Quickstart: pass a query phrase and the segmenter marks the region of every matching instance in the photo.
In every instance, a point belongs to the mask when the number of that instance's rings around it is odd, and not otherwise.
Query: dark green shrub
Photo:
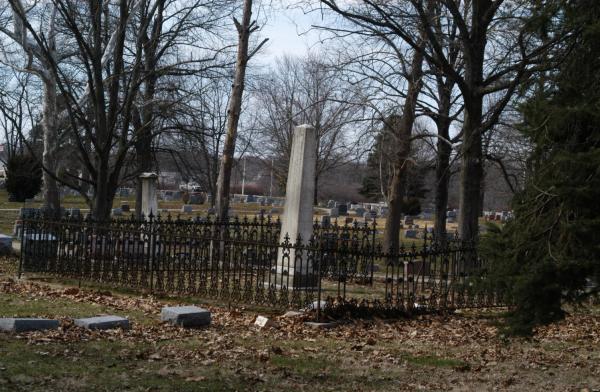
[[[23,202],[27,199],[33,198],[40,190],[42,186],[42,168],[35,158],[29,155],[16,155],[8,159],[6,166],[7,177],[6,180],[6,187],[7,191],[16,202]]]

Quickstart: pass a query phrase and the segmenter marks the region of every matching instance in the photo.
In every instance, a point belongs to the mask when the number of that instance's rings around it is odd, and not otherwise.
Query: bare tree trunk
[[[409,84],[404,104],[402,116],[396,119],[392,118],[388,119],[394,135],[395,135],[397,147],[393,165],[394,165],[393,175],[390,187],[388,199],[389,212],[385,227],[384,236],[384,245],[385,249],[393,252],[398,252],[400,241],[400,230],[403,199],[405,194],[406,183],[405,178],[409,164],[409,160],[411,149],[411,136],[414,123],[417,100],[421,90],[422,84],[422,71],[423,57],[422,50],[415,50],[413,56]]]
[[[452,103],[452,91],[454,84],[453,80],[447,79],[444,81],[441,75],[437,75],[437,88],[439,100],[439,105],[438,112],[435,118],[438,133],[437,146],[436,169],[435,202],[434,235],[435,239],[441,243],[445,243],[447,238],[446,230],[449,187],[449,183],[451,175],[450,158],[452,150],[449,131],[451,123],[450,114]]]
[[[448,193],[449,182],[451,173],[450,162],[451,146],[448,142],[449,136],[449,121],[446,119],[441,119],[437,121],[438,131],[438,135],[446,139],[446,141],[438,137],[437,146],[436,177],[435,196],[435,211],[434,234],[436,240],[444,243],[446,240],[446,227],[447,215]]]
[[[396,146],[396,152],[393,165],[393,173],[388,196],[389,213],[386,222],[384,234],[384,245],[385,249],[393,252],[397,252],[400,241],[400,231],[402,211],[402,205],[406,191],[404,178],[410,164],[409,160],[411,149],[410,139],[412,131],[412,121],[409,128],[407,128],[407,121],[402,117],[393,116],[388,120],[397,139]]]
[[[481,184],[483,176],[482,128],[483,112],[483,96],[479,88],[483,82],[483,71],[486,43],[487,25],[483,25],[484,15],[490,5],[487,1],[478,0],[473,3],[472,26],[472,40],[469,46],[464,49],[465,61],[465,83],[468,87],[469,94],[463,94],[465,106],[465,116],[463,126],[463,141],[461,151],[461,169],[459,215],[459,234],[463,240],[477,240],[479,228],[478,220],[480,213]]]
[[[109,171],[108,164],[108,160],[102,157],[98,157],[100,161],[98,167],[98,175],[96,179],[96,185],[94,195],[94,201],[93,216],[99,220],[106,220],[110,217],[112,206],[112,202],[114,195],[110,198],[109,185],[109,180],[108,175]]]
[[[462,239],[467,240],[476,240],[478,232],[478,221],[480,209],[481,183],[483,171],[481,162],[482,158],[481,141],[481,134],[476,124],[480,124],[481,122],[466,115],[463,137],[463,147],[461,151],[461,174],[460,187],[459,218],[459,233]]]
[[[234,157],[238,126],[242,104],[242,100],[245,84],[245,76],[247,64],[249,59],[248,52],[249,38],[252,31],[251,14],[252,16],[252,0],[245,0],[242,21],[241,25],[237,20],[234,19],[238,33],[238,47],[235,74],[231,97],[228,109],[228,119],[227,130],[217,183],[217,194],[215,202],[218,217],[222,220],[227,220],[228,216],[231,174]]]
[[[318,203],[318,187],[319,177],[318,173],[316,173],[314,182],[315,184],[314,194],[313,201],[313,205],[317,205]]]
[[[45,207],[58,212],[60,208],[60,197],[59,188],[56,179],[52,176],[57,174],[58,162],[57,152],[58,150],[58,134],[57,103],[57,87],[55,77],[52,72],[48,72],[48,74],[43,81],[44,88],[43,95],[43,106],[42,110],[43,114],[42,124],[43,132],[43,147],[42,162],[44,169],[43,175],[44,189],[44,203]]]

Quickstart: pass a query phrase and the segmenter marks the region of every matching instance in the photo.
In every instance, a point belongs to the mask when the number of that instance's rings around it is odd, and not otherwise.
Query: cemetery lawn
[[[0,391],[236,391],[403,391],[426,390],[510,390],[580,391],[600,389],[600,307],[594,306],[573,312],[564,322],[539,329],[532,339],[504,339],[497,331],[498,310],[465,311],[449,316],[433,315],[393,321],[377,320],[354,320],[332,329],[315,329],[305,325],[302,317],[284,318],[281,311],[249,308],[232,309],[192,298],[158,298],[88,286],[80,289],[64,284],[14,280],[14,261],[1,260],[0,265],[0,317],[27,316],[54,317],[61,320],[61,329],[54,331],[14,334],[0,333]],[[208,329],[187,330],[163,324],[158,319],[163,305],[189,303],[205,306],[213,312],[213,323]],[[92,332],[73,326],[70,317],[91,316],[100,314],[113,314],[130,317],[132,330],[100,331]],[[252,324],[258,313],[276,321],[276,326],[260,330]]]

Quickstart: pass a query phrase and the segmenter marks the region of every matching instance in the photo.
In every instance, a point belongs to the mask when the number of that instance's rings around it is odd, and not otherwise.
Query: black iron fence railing
[[[280,223],[267,217],[236,219],[224,222],[209,218],[182,219],[178,218],[116,219],[101,222],[79,217],[51,218],[40,216],[23,219],[20,272],[34,272],[167,293],[178,293],[222,299],[226,301],[298,308],[314,306],[333,312],[359,311],[406,312],[423,309],[435,310],[497,305],[497,296],[481,289],[480,281],[484,278],[485,266],[472,244],[454,239],[437,242],[424,229],[418,244],[402,246],[398,252],[385,252],[380,246],[376,222],[341,226],[335,223],[324,227],[315,223],[313,236],[306,241],[286,237],[280,242]]]

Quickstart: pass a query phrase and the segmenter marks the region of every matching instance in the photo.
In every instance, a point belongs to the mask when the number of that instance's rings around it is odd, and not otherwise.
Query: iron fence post
[[[150,252],[150,293],[153,293],[154,272],[155,252],[155,234],[153,217],[151,213],[148,218],[149,230],[149,240],[150,242],[148,247]]]
[[[20,235],[20,253],[19,262],[18,275],[18,279],[20,280],[22,276],[23,258],[24,256],[23,251],[24,253],[25,234],[25,230],[26,226],[25,219],[22,220],[22,225]]]
[[[321,322],[321,301],[322,295],[321,297],[322,287],[322,251],[319,251],[319,257],[317,258],[318,262],[318,277],[317,275],[318,283],[317,305],[317,322]]]

